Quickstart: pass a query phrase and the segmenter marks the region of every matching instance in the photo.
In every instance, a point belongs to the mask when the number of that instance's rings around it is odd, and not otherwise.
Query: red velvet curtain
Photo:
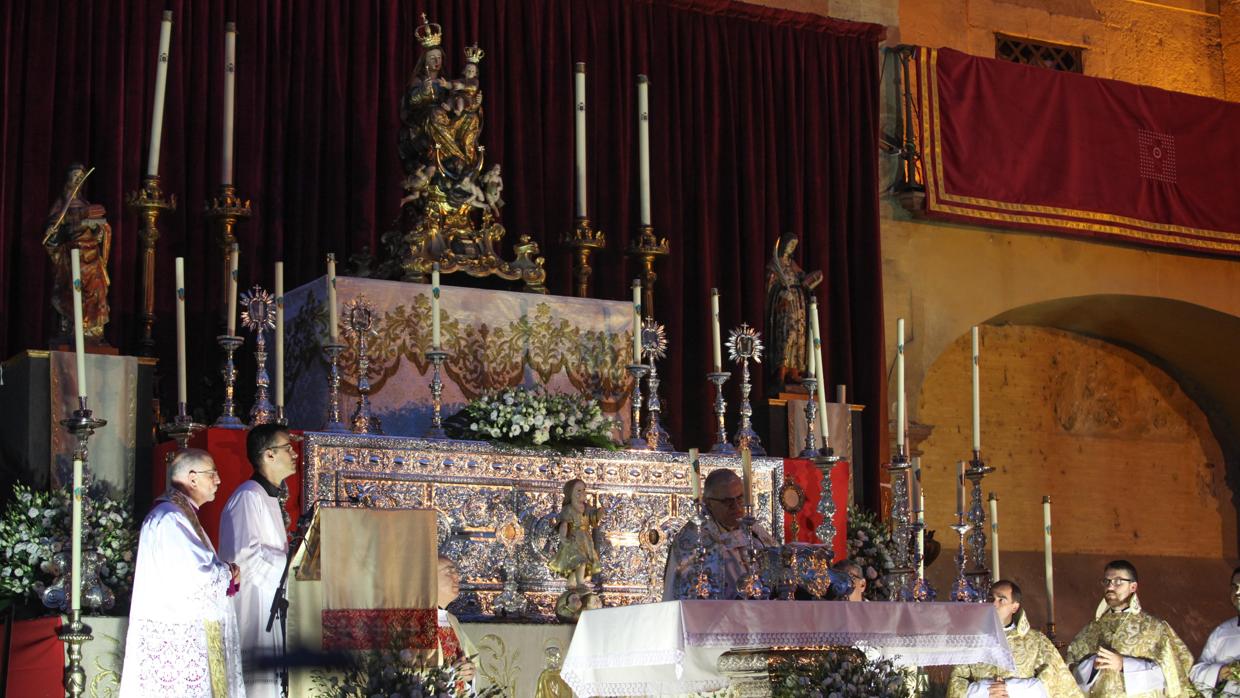
[[[246,0],[25,0],[1,8],[0,179],[0,355],[45,345],[54,325],[49,307],[50,268],[40,244],[43,221],[73,160],[98,168],[83,190],[87,199],[106,206],[113,229],[110,343],[132,352],[141,329],[141,264],[136,218],[122,207],[124,194],[138,187],[147,157],[160,12],[174,11],[161,167],[164,190],[178,197],[177,211],[161,216],[157,260],[156,336],[161,357],[173,356],[173,257],[187,256],[191,366],[214,371],[220,252],[202,210],[220,180],[223,24],[234,19],[239,27],[235,181],[241,195],[253,201],[254,217],[238,226],[242,284],[271,286],[273,261],[284,259],[288,289],[322,275],[327,251],[344,260],[365,246],[378,251],[380,235],[397,214],[403,174],[396,154],[399,98],[419,51],[413,33],[422,11],[444,27],[447,73],[459,75],[464,45],[477,41],[487,52],[480,71],[487,118],[482,136],[489,162],[503,165],[509,241],[526,232],[541,244],[553,293],[571,293],[569,257],[557,240],[573,223],[572,71],[575,60],[588,67],[590,214],[607,236],[607,249],[595,257],[594,296],[624,299],[637,266],[623,254],[637,228],[635,76],[649,74],[654,228],[670,241],[672,255],[659,264],[655,309],[672,342],[661,369],[668,425],[678,448],[711,442],[708,292],[721,288],[724,330],[744,322],[763,327],[763,266],[780,234],[800,235],[799,261],[826,274],[820,289],[829,384],[846,383],[854,400],[865,404],[865,454],[873,467],[885,414],[876,155],[880,27],[717,0],[414,0],[410,1]],[[729,407],[735,413],[739,373],[729,386]],[[763,405],[766,397],[758,384],[752,398]]]

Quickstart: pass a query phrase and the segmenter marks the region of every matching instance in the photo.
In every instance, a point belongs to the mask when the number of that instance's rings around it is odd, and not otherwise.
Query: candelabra
[[[956,558],[958,574],[951,591],[951,600],[959,602],[978,602],[982,600],[980,593],[970,582],[966,573],[967,560],[966,545],[966,536],[972,527],[966,520],[965,512],[959,512],[958,517],[958,522],[951,527],[957,533],[959,546]]]
[[[654,284],[658,276],[654,270],[654,264],[657,258],[666,256],[671,252],[666,238],[660,239],[655,236],[652,226],[644,225],[639,228],[639,239],[633,241],[628,251],[628,255],[636,258],[640,261],[642,268],[642,282],[643,290],[642,307],[646,318],[653,317],[654,301],[653,302]]]
[[[223,412],[213,425],[220,428],[235,429],[243,429],[244,425],[239,418],[235,416],[235,391],[236,369],[234,361],[234,352],[243,345],[243,340],[240,336],[224,335],[217,336],[217,342],[225,353],[225,359],[222,371],[224,382],[224,397]]]
[[[819,454],[816,436],[817,408],[816,392],[817,382],[816,378],[811,375],[803,378],[801,382],[807,389],[806,405],[804,409],[806,421],[806,436],[805,445],[798,457],[805,459],[814,458]]]
[[[369,360],[367,352],[368,338],[376,333],[374,326],[374,308],[363,296],[359,296],[345,305],[346,322],[347,330],[357,339],[357,354],[358,376],[357,380],[358,400],[350,420],[350,429],[353,433],[366,434],[382,434],[380,419],[372,413],[369,400],[370,386],[368,374],[369,368]]]
[[[745,504],[745,514],[741,521],[742,526],[748,541],[748,548],[746,552],[746,571],[737,581],[737,593],[744,598],[753,599],[765,599],[771,596],[772,591],[769,585],[762,579],[760,557],[763,549],[755,543],[753,527],[756,522],[753,512],[752,504]]]
[[[669,451],[673,450],[669,435],[660,423],[661,411],[661,402],[658,391],[659,383],[656,361],[666,356],[667,342],[663,326],[651,319],[645,319],[642,324],[642,354],[649,359],[647,378],[647,400],[648,422],[646,433],[646,441],[650,450]]]
[[[222,288],[227,292],[231,275],[230,258],[232,247],[236,241],[234,229],[239,220],[251,218],[252,213],[250,201],[239,198],[235,186],[225,183],[219,189],[215,198],[208,199],[205,206],[205,216],[213,222],[219,230],[219,244],[223,254]],[[223,307],[227,307],[227,297],[225,297]]]
[[[643,364],[635,363],[627,366],[627,370],[633,377],[633,387],[631,395],[631,419],[630,438],[627,443],[628,449],[647,449],[650,445],[642,435],[641,425],[642,405],[642,398],[641,383],[649,368]]]
[[[176,198],[173,194],[165,197],[160,187],[160,181],[158,175],[145,175],[141,188],[126,195],[124,204],[138,215],[141,220],[139,235],[142,251],[143,309],[142,319],[143,333],[140,342],[140,353],[144,356],[153,356],[155,347],[153,336],[153,328],[156,318],[154,311],[154,285],[156,244],[160,234],[157,224],[161,212],[176,210]]]
[[[730,358],[742,367],[740,422],[736,436],[735,445],[739,448],[748,447],[753,456],[760,457],[765,455],[765,451],[751,423],[752,411],[749,396],[752,386],[750,381],[749,360],[760,363],[763,350],[760,334],[744,322],[740,327],[732,330],[727,343]]]
[[[833,494],[833,484],[830,476],[836,464],[842,460],[839,456],[834,455],[833,450],[828,447],[821,452],[814,451],[813,460],[816,468],[820,471],[822,477],[820,494],[817,509],[823,520],[815,529],[815,533],[820,543],[827,546],[827,550],[833,554],[837,531],[834,521],[836,510]],[[810,404],[814,404],[811,396]]]
[[[714,386],[715,394],[714,409],[717,423],[716,438],[715,442],[710,450],[711,453],[726,455],[733,455],[737,452],[734,446],[730,443],[727,435],[725,419],[726,415],[726,404],[723,392],[723,385],[731,376],[731,372],[711,372],[706,375]]]
[[[267,354],[265,344],[265,331],[275,329],[274,316],[275,302],[270,293],[258,286],[254,286],[250,291],[241,295],[240,301],[244,309],[241,314],[242,325],[255,334],[256,382],[256,392],[255,401],[249,413],[250,426],[268,423],[275,419],[275,411],[269,399],[269,376],[267,370]]]
[[[892,501],[891,509],[892,525],[892,546],[893,568],[888,577],[890,581],[889,587],[892,600],[912,600],[912,591],[909,578],[915,570],[910,567],[909,542],[911,527],[909,517],[909,478],[911,465],[903,445],[898,445],[896,453],[891,462],[886,465],[891,483]]]
[[[683,588],[677,590],[680,599],[718,599],[722,592],[719,582],[714,578],[706,561],[708,553],[705,544],[703,530],[706,518],[700,502],[695,502],[692,520],[695,526],[696,536],[696,543],[694,551],[694,562],[691,575],[682,582]]]
[[[433,411],[431,425],[425,436],[433,438],[446,438],[447,436],[442,426],[442,403],[443,383],[441,377],[441,367],[447,356],[446,352],[437,349],[427,352],[426,356],[430,360],[432,367],[432,376],[430,385]]]
[[[590,277],[592,273],[590,258],[593,251],[605,248],[606,244],[606,236],[604,232],[594,229],[589,218],[578,216],[573,230],[563,235],[560,243],[572,251],[575,258],[574,278],[576,282],[575,291],[577,297],[588,298]]]
[[[88,406],[86,397],[82,395],[79,399],[79,409],[75,410],[70,417],[60,422],[77,440],[74,458],[81,461],[82,479],[79,490],[73,491],[73,497],[82,499],[81,518],[77,535],[85,538],[90,528],[88,524],[90,506],[89,489],[92,478],[90,477],[88,440],[95,430],[106,425],[106,420],[94,418]],[[69,695],[74,698],[84,695],[86,687],[86,674],[82,661],[82,644],[93,639],[90,628],[82,621],[81,607],[75,608],[70,603],[69,622],[57,631],[59,639],[67,645],[68,662],[64,672],[63,683]],[[109,607],[112,593],[98,578],[96,573],[92,575],[93,584],[98,587],[95,594],[101,604],[106,601]],[[70,578],[68,583],[80,587],[87,574],[82,573],[80,578]]]
[[[194,435],[206,427],[202,424],[194,422],[188,413],[187,403],[179,401],[177,414],[173,421],[162,425],[161,429],[167,437],[174,439],[178,446],[178,450],[184,450]]]
[[[985,512],[982,502],[982,489],[981,485],[983,478],[995,469],[986,465],[979,450],[973,450],[973,456],[965,473],[965,477],[972,484],[971,503],[967,517],[971,529],[968,539],[969,549],[972,565],[968,572],[968,576],[973,587],[981,593],[990,589],[991,573],[986,563],[986,549],[987,539],[985,529]]]
[[[346,347],[343,343],[332,342],[323,345],[323,349],[327,356],[329,364],[328,383],[328,412],[322,431],[339,433],[348,431],[341,417],[339,357]]]

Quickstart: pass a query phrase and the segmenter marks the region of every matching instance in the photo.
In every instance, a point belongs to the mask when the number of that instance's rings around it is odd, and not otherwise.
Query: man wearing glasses
[[[707,552],[706,566],[714,583],[719,586],[721,599],[737,598],[736,583],[745,573],[747,562],[745,555],[750,543],[748,537],[739,525],[744,513],[744,483],[734,471],[720,468],[711,472],[705,480],[703,491],[707,515],[701,535]],[[666,569],[663,601],[683,599],[686,586],[693,571],[698,540],[697,526],[690,520],[676,535],[669,549]],[[752,530],[759,546],[773,546],[775,542],[760,524],[755,523]]]
[[[1096,612],[1096,619],[1081,631],[1068,648],[1067,655],[1079,685],[1092,698],[1160,698],[1195,694],[1188,678],[1193,656],[1168,623],[1142,611],[1137,595],[1138,576],[1134,565],[1124,559],[1107,563],[1100,585],[1105,595]]]
[[[238,566],[221,560],[197,518],[198,507],[214,498],[221,480],[211,455],[198,448],[178,451],[168,465],[169,486],[143,521],[139,541],[120,692],[121,698],[147,698],[151,696],[245,696],[235,613],[228,595],[234,594],[239,573]]]
[[[839,572],[847,574],[851,581],[852,585],[851,589],[847,597],[840,600],[848,601],[865,601],[865,595],[868,585],[868,581],[862,568],[857,562],[851,559],[845,559],[835,564],[834,569]]]
[[[1240,696],[1240,618],[1228,618],[1213,631],[1207,640],[1198,662],[1191,668],[1191,678],[1203,696]],[[1230,597],[1233,605],[1240,613],[1240,566],[1232,572],[1230,583]]]
[[[1019,586],[1012,581],[999,580],[992,585],[990,595],[992,604],[1004,628],[1015,666],[1015,672],[985,664],[962,665],[953,668],[948,689],[948,698],[1081,698],[1081,692],[1054,644],[1043,634],[1031,627],[1021,607],[1022,594]]]
[[[289,431],[280,424],[265,424],[252,427],[247,436],[247,454],[254,471],[252,478],[239,486],[229,499],[221,515],[220,530],[221,554],[241,565],[240,590],[233,600],[239,624],[242,650],[245,660],[245,684],[248,698],[277,698],[281,692],[281,683],[275,667],[282,652],[282,629],[276,623],[268,633],[267,624],[273,598],[277,591],[288,553],[287,512],[284,506],[288,496],[285,480],[296,472],[296,454]]]

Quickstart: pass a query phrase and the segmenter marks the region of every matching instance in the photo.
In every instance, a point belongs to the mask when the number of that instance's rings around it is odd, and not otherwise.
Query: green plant
[[[800,653],[794,657],[777,659],[772,666],[773,681],[772,690],[774,698],[909,698],[911,694],[905,674],[888,659],[869,660],[859,649],[842,648]]]

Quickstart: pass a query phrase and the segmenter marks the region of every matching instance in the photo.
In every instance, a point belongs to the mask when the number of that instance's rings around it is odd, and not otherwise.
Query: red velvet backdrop
[[[572,227],[572,64],[588,63],[590,217],[607,233],[607,249],[595,257],[594,296],[623,299],[637,267],[622,255],[637,227],[635,76],[650,74],[654,229],[670,240],[672,256],[659,264],[655,316],[668,327],[672,351],[661,367],[667,422],[677,447],[709,446],[712,431],[708,371],[709,291],[721,288],[723,325],[763,325],[763,266],[778,235],[793,232],[802,238],[797,253],[804,267],[826,272],[820,291],[828,382],[848,384],[852,399],[865,405],[865,467],[876,468],[885,414],[876,160],[880,27],[717,0],[581,2],[577,0],[379,0],[344,3],[321,0],[83,0],[17,1],[0,7],[0,101],[0,356],[45,344],[53,326],[48,297],[50,265],[39,243],[44,219],[71,162],[79,160],[98,168],[83,190],[87,199],[105,205],[114,230],[109,341],[132,352],[141,329],[140,255],[135,217],[122,209],[123,195],[139,186],[147,156],[160,13],[174,11],[161,167],[164,190],[178,196],[178,210],[161,218],[157,258],[158,355],[173,357],[173,257],[186,255],[192,404],[203,403],[200,376],[215,369],[220,253],[201,211],[220,180],[223,22],[238,22],[236,181],[240,195],[253,201],[254,217],[239,225],[241,285],[272,283],[273,261],[284,259],[288,289],[324,273],[324,256],[380,249],[379,236],[397,213],[402,174],[396,152],[399,98],[419,51],[413,33],[422,11],[444,26],[448,74],[459,75],[463,46],[476,41],[487,51],[480,71],[487,119],[482,138],[490,162],[503,163],[509,245],[520,232],[534,236],[547,259],[552,293],[570,294],[569,258],[557,238]],[[736,410],[737,378],[729,386],[730,408]],[[766,403],[760,383],[753,396],[756,407]]]

